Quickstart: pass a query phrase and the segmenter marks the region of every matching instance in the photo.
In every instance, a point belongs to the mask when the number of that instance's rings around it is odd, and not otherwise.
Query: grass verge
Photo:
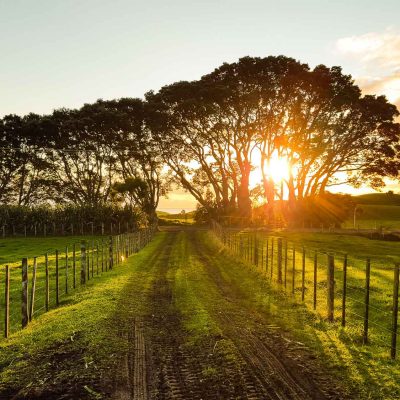
[[[140,252],[130,257],[127,261],[106,274],[97,276],[73,294],[64,296],[60,307],[40,316],[25,329],[12,335],[9,339],[0,342],[0,398],[6,398],[18,392],[17,398],[35,398],[56,399],[62,395],[66,398],[77,398],[86,399],[101,398],[101,384],[112,372],[125,344],[123,337],[114,335],[113,318],[120,305],[120,300],[128,282],[134,278],[135,286],[139,293],[151,276],[150,270],[147,265],[147,260],[162,244],[166,234],[159,233],[149,245]]]

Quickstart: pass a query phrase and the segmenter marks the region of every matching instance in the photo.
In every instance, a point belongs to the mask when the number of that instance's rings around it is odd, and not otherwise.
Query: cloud
[[[335,45],[335,52],[339,55],[356,62],[361,72],[355,79],[365,93],[376,94],[383,94],[400,109],[400,32],[392,27],[382,32],[372,32],[356,36],[351,36],[338,39]]]
[[[383,33],[372,32],[361,35],[341,38],[336,42],[336,50],[341,54],[359,59],[364,65],[366,69],[374,70],[377,68],[386,69],[395,69],[400,70],[400,32],[392,28],[387,28]]]

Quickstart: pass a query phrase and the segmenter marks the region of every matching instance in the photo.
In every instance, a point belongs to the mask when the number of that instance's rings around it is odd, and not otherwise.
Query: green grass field
[[[5,266],[9,264],[10,272],[10,333],[15,332],[21,328],[21,286],[22,276],[21,261],[23,257],[28,258],[28,269],[29,293],[31,293],[32,285],[34,256],[36,257],[37,267],[35,296],[33,314],[34,319],[45,311],[45,253],[48,257],[49,279],[49,307],[53,308],[56,304],[56,255],[54,251],[58,250],[59,276],[59,300],[63,300],[67,293],[73,290],[75,280],[75,288],[80,286],[81,253],[80,246],[83,239],[86,243],[86,250],[89,273],[89,279],[105,270],[106,259],[109,257],[108,252],[107,238],[99,236],[50,237],[7,238],[0,240],[0,336],[4,335],[5,291]],[[75,246],[75,269],[74,266],[74,244]]]
[[[396,194],[380,193],[373,193],[353,197],[354,202],[357,204],[356,221],[356,228],[363,229],[373,229],[396,230],[400,230],[400,195]],[[354,228],[354,218],[353,215],[342,225],[345,228]]]
[[[400,206],[396,205],[376,205],[367,204],[363,205],[359,205],[358,208],[356,222],[356,228],[365,229],[377,229],[396,230],[400,230]],[[349,218],[343,225],[344,228],[354,228],[354,220]]]
[[[371,298],[371,305],[377,305],[376,300],[386,301],[386,286],[390,286],[390,275],[386,276],[391,264],[385,253],[393,250],[394,243],[379,242],[351,236],[310,234],[287,235],[296,248],[295,294],[291,295],[291,273],[288,266],[286,291],[269,277],[270,268],[265,272],[266,248],[264,243],[262,260],[257,267],[238,261],[237,256],[231,255],[211,233],[203,232],[158,233],[150,245],[117,268],[90,281],[86,287],[64,297],[62,306],[38,317],[25,329],[0,342],[0,392],[18,388],[27,397],[36,391],[74,390],[76,398],[111,398],[103,395],[104,381],[118,380],[125,352],[132,350],[124,335],[139,315],[155,325],[154,332],[147,328],[148,340],[161,344],[154,351],[160,358],[162,365],[168,362],[168,349],[178,341],[176,352],[184,351],[190,361],[187,368],[200,371],[194,382],[205,390],[221,390],[221,398],[228,398],[236,393],[237,398],[243,385],[241,352],[247,352],[248,342],[239,352],[237,349],[249,333],[256,331],[261,335],[272,335],[270,346],[278,346],[281,359],[288,345],[292,356],[311,370],[318,364],[324,381],[333,377],[350,391],[341,398],[358,399],[394,400],[399,398],[400,363],[389,359],[385,335],[383,344],[377,342],[382,332],[371,327],[371,344],[362,346],[358,322],[352,325],[350,313],[347,328],[340,328],[340,257],[337,258],[336,322],[330,325],[324,317],[326,303],[324,279],[324,259],[321,253],[318,271],[318,307],[316,312],[312,311],[310,270],[313,258],[306,257],[306,283],[305,304],[301,304],[301,245],[334,251],[354,249],[349,268],[349,282],[355,291],[362,287],[364,256],[375,253],[377,262],[372,264],[376,274],[372,283],[375,289]],[[349,311],[355,311],[358,306],[349,300]],[[301,359],[304,352],[311,353],[313,358]],[[278,336],[283,332],[286,338],[282,345]],[[276,260],[272,276],[276,276]],[[226,320],[224,315],[229,315],[232,320]],[[357,300],[357,295],[348,293]],[[374,319],[380,316],[370,314]]]
[[[116,362],[110,357],[126,347],[122,337],[110,335],[112,327],[110,320],[119,307],[119,297],[132,271],[132,263],[140,263],[163,240],[161,235],[149,246],[150,249],[130,257],[129,262],[125,262],[107,273],[96,275],[84,286],[69,294],[62,297],[61,306],[34,318],[27,328],[16,332],[8,339],[0,340],[0,390],[3,395],[10,385],[16,390],[22,390],[22,398],[31,398],[26,393],[32,386],[40,390],[47,385],[53,385],[61,397],[71,381],[83,383],[79,386],[80,393],[76,398],[99,399],[91,387],[91,381],[101,373],[108,375],[111,365],[101,361]],[[135,276],[135,285],[141,285],[150,277],[142,271]],[[48,244],[64,244],[65,238],[51,238]],[[35,240],[40,250],[51,248]],[[30,245],[33,255],[38,252],[34,246]],[[57,377],[53,382],[51,378],[55,373]],[[132,301],[130,307],[136,307]]]
[[[301,303],[303,248],[305,249],[305,293],[304,304],[309,312],[315,314],[321,324],[327,317],[327,253],[335,255],[335,322],[330,329],[332,336],[341,348],[343,359],[352,358],[357,351],[364,360],[372,359],[386,368],[393,363],[390,359],[392,324],[394,262],[400,262],[400,248],[397,243],[372,240],[355,236],[317,233],[294,233],[272,234],[257,233],[258,260],[257,267],[276,287],[280,288],[295,301]],[[362,345],[363,326],[365,311],[365,299],[366,261],[368,257],[371,261],[369,324],[369,346]],[[255,235],[241,232],[236,239],[236,253],[240,252],[240,237],[242,237],[242,258],[253,264],[254,258]],[[347,264],[346,328],[341,327],[344,257],[347,253]],[[283,285],[277,285],[277,241],[279,237],[284,238],[283,253]],[[313,310],[314,256],[317,256],[317,308]],[[286,242],[288,247],[286,260],[285,253]],[[252,250],[248,250],[249,245]]]
[[[170,213],[163,211],[157,211],[157,215],[160,221],[160,225],[176,224],[181,225],[194,224],[195,222],[194,215],[194,211],[186,212],[185,214],[179,213]]]
[[[277,306],[276,311],[287,325],[289,330],[293,328],[287,308],[292,304],[298,304],[305,307],[297,309],[299,313],[303,313],[308,322],[315,330],[315,346],[331,361],[350,367],[351,379],[355,382],[363,382],[366,375],[376,384],[378,392],[389,393],[396,385],[394,379],[400,379],[400,350],[398,349],[396,362],[390,359],[391,345],[394,268],[394,262],[400,262],[400,248],[398,243],[378,241],[355,236],[317,233],[295,233],[271,234],[257,233],[258,261],[256,270],[271,283],[272,287],[284,296],[280,301],[287,304]],[[334,315],[336,321],[332,324],[327,322],[327,253],[335,255],[335,302]],[[243,232],[233,238],[233,252],[237,258],[240,253],[240,237],[242,237],[242,259],[254,266],[254,251],[255,235]],[[368,346],[362,342],[365,311],[365,276],[367,258],[371,258]],[[346,327],[341,327],[344,254],[348,254],[346,310]],[[277,283],[277,241],[279,237],[283,238],[282,284]],[[314,259],[317,253],[317,307],[313,310]],[[305,294],[302,302],[302,267],[303,247],[305,251]],[[288,250],[287,264],[285,269],[285,240],[287,240]],[[380,399],[393,398],[386,394],[382,394],[375,397]],[[301,328],[297,334],[302,336]],[[271,249],[274,240],[274,250]],[[400,395],[400,390],[394,398]]]

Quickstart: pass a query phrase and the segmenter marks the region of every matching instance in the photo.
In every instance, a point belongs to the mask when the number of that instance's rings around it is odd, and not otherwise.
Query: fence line
[[[0,321],[3,321],[3,336],[7,338],[9,334],[27,326],[33,318],[59,305],[62,297],[70,293],[79,286],[85,285],[87,281],[103,273],[111,270],[133,254],[137,252],[149,243],[156,231],[156,226],[152,226],[130,233],[124,233],[99,240],[93,239],[89,241],[83,239],[79,245],[75,243],[71,246],[65,246],[62,253],[57,249],[53,252],[47,252],[42,256],[33,257],[32,266],[27,258],[23,258],[21,263],[8,264],[4,266],[4,275],[0,274],[0,291],[4,283],[4,294],[0,298]]]
[[[341,327],[357,328],[360,332],[363,345],[373,344],[373,342],[383,343],[378,337],[387,337],[385,347],[390,348],[390,358],[396,359],[398,328],[399,277],[399,264],[395,264],[393,268],[377,269],[369,258],[363,262],[344,253],[327,252],[323,250],[301,246],[275,234],[269,235],[254,231],[243,231],[226,228],[213,221],[212,228],[214,233],[228,250],[235,256],[259,269],[271,283],[276,283],[279,289],[310,307],[315,312],[332,324],[337,321]],[[358,316],[358,321],[353,320],[352,316]]]

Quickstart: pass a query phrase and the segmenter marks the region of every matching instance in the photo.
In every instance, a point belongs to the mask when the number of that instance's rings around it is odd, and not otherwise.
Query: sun
[[[279,183],[284,180],[288,179],[290,174],[290,170],[288,160],[284,157],[280,157],[275,155],[271,159],[266,170],[266,174],[270,176],[275,183]]]
[[[283,181],[288,179],[290,175],[290,168],[289,163],[286,157],[281,157],[275,154],[271,158],[268,164],[265,168],[264,173],[272,179],[275,184],[279,184]],[[263,178],[262,173],[261,166],[255,162],[255,167],[250,176],[250,186],[254,187],[261,183]]]

